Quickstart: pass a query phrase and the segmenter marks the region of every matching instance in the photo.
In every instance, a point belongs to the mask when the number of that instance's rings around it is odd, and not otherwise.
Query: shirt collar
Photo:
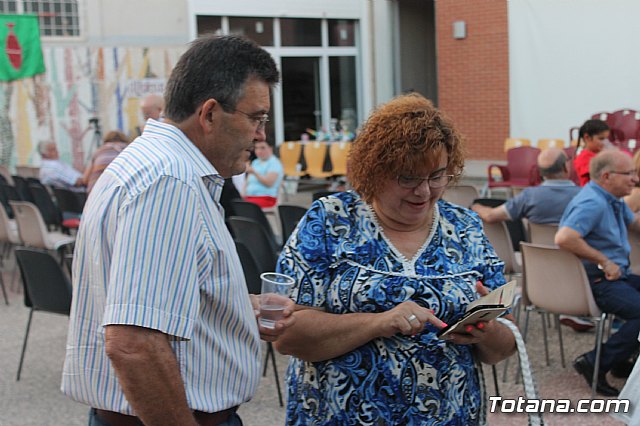
[[[568,179],[547,179],[542,182],[541,186],[576,186],[574,182]]]
[[[149,119],[143,130],[142,137],[155,139],[157,135],[162,134],[167,135],[171,141],[181,153],[185,157],[192,161],[194,168],[194,172],[201,177],[218,177],[222,182],[223,179],[215,168],[202,153],[184,133],[180,129],[173,125],[168,123]]]
[[[585,185],[591,187],[598,193],[602,195],[605,199],[607,201],[612,204],[622,203],[624,201],[621,199],[617,198],[609,192],[596,182],[592,180]]]

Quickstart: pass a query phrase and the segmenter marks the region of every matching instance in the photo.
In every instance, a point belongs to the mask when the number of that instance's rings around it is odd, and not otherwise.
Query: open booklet
[[[506,310],[510,308],[514,298],[516,290],[516,281],[513,280],[494,290],[488,294],[476,300],[468,305],[464,315],[454,323],[449,325],[438,332],[438,337],[446,337],[449,333],[460,332],[464,332],[465,327],[470,324],[474,324],[480,321],[489,321],[503,314]]]

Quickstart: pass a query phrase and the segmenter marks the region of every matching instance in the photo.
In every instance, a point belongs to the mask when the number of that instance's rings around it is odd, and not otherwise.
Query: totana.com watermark
[[[520,397],[517,399],[504,399],[498,396],[489,397],[490,405],[489,409],[491,413],[587,413],[628,413],[630,408],[629,400],[625,399],[580,399],[574,404],[569,399],[527,399]]]

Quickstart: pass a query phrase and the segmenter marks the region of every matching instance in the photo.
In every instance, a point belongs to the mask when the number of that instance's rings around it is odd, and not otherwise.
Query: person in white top
[[[83,190],[86,183],[86,177],[80,172],[60,160],[58,151],[55,142],[47,141],[43,141],[38,144],[38,150],[42,158],[39,175],[42,184],[74,190]]]

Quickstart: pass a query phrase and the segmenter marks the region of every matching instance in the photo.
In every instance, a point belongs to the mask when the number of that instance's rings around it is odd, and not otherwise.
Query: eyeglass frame
[[[269,113],[262,113],[258,118],[258,114],[250,114],[236,108],[231,107],[230,105],[225,103],[219,102],[225,112],[236,113],[236,112],[240,113],[256,123],[257,121],[257,130],[266,128],[266,124],[270,121]],[[226,108],[232,111],[227,111],[225,108]]]
[[[397,180],[398,186],[404,189],[414,189],[420,187],[426,180],[430,189],[440,189],[445,187],[458,175],[452,174],[442,174],[444,175],[424,177],[416,176],[412,176],[398,175]],[[445,184],[433,186],[432,182],[441,179],[445,177]],[[412,183],[408,186],[405,184],[401,183],[401,179],[407,179]]]
[[[637,176],[638,172],[636,169],[629,171],[625,172],[615,171],[612,170],[606,172],[612,174],[624,175],[628,177],[632,177]]]

